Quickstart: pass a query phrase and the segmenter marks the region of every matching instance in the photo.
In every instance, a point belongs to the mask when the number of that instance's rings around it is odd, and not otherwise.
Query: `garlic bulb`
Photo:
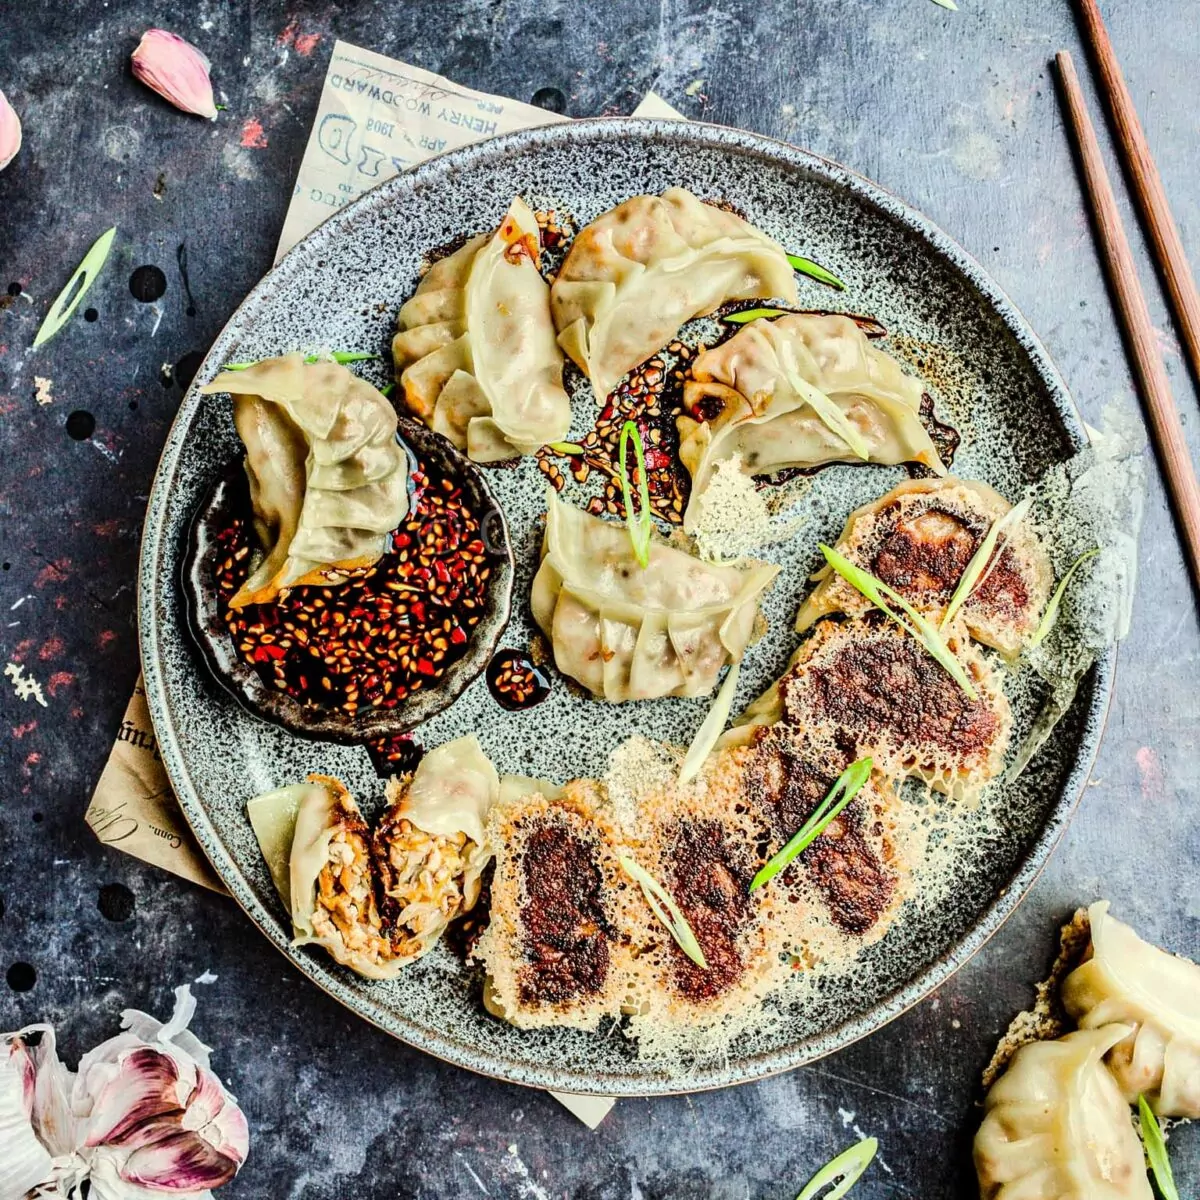
[[[2,91],[0,91],[0,170],[4,169],[18,153],[22,143],[22,128],[20,120]]]
[[[161,29],[149,29],[144,35],[132,55],[132,69],[135,76],[181,110],[215,120],[218,114],[210,78],[211,62],[203,53],[180,36]]]
[[[0,1060],[0,1160],[7,1166],[0,1180],[0,1200],[22,1200],[26,1197],[67,1199],[87,1179],[97,1200],[152,1200],[165,1194],[181,1197],[208,1197],[209,1190],[233,1178],[248,1153],[248,1127],[239,1106],[209,1067],[209,1050],[186,1029],[197,1006],[188,986],[176,989],[176,1010],[166,1025],[134,1009],[122,1013],[122,1032],[84,1055],[74,1074],[56,1056],[53,1029],[35,1025],[0,1038],[6,1057]],[[26,1041],[34,1031],[42,1034],[41,1043],[31,1048]]]

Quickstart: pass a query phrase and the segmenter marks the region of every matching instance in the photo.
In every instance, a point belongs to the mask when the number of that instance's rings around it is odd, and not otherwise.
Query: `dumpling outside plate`
[[[513,1082],[570,1091],[641,1096],[739,1083],[798,1066],[871,1032],[939,985],[999,926],[1031,883],[1064,827],[1098,743],[1112,676],[1111,652],[1085,679],[1074,707],[1017,787],[997,786],[995,804],[1005,815],[997,837],[965,843],[954,864],[956,886],[894,926],[857,960],[854,987],[832,987],[734,1042],[727,1060],[698,1063],[684,1078],[641,1058],[627,1038],[563,1029],[523,1032],[488,1016],[465,970],[442,945],[390,982],[366,982],[318,956],[288,951],[290,932],[242,806],[248,797],[319,771],[342,779],[356,796],[380,792],[366,752],[355,745],[319,745],[257,720],[210,685],[191,647],[179,578],[187,522],[215,477],[241,451],[227,406],[199,400],[198,389],[227,362],[326,346],[383,353],[430,252],[458,235],[496,228],[514,195],[536,210],[552,209],[577,229],[630,197],[679,187],[729,203],[779,245],[829,266],[849,285],[843,294],[797,277],[802,308],[837,307],[878,318],[890,333],[881,346],[920,374],[911,345],[933,338],[940,354],[971,366],[980,382],[968,395],[931,380],[941,420],[969,411],[979,416],[955,458],[954,470],[1016,500],[1036,478],[1085,444],[1082,426],[1058,375],[1028,327],[977,264],[921,216],[873,184],[809,154],[749,133],[683,122],[596,119],[525,131],[441,156],[393,179],[339,212],[295,248],[253,291],[218,338],[179,411],[151,494],[141,561],[139,610],[146,691],[165,765],[186,816],[224,883],[272,942],[315,982],[365,1018],[431,1054]],[[557,681],[545,702],[523,713],[505,713],[479,678],[415,734],[429,748],[474,732],[499,771],[553,779],[604,775],[612,748],[633,732],[687,746],[711,701],[673,698],[604,706]],[[805,482],[804,527],[760,555],[783,569],[763,601],[766,635],[743,656],[735,712],[779,675],[798,640],[792,626],[821,542],[835,541],[849,513],[902,481],[902,468],[831,466]],[[512,468],[488,468],[484,476],[507,521],[515,558],[513,614],[501,646],[526,650],[534,630],[526,602],[541,540],[546,478],[530,456]],[[583,390],[574,401],[576,423],[597,416]],[[383,365],[357,364],[377,386],[388,380]],[[572,480],[563,499],[587,503]],[[1029,713],[1014,714],[1016,742]]]

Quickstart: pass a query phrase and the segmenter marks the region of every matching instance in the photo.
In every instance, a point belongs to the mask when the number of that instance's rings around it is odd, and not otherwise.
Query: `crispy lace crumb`
[[[1061,1004],[1060,987],[1067,974],[1081,961],[1090,941],[1090,925],[1086,908],[1079,908],[1061,929],[1058,953],[1047,977],[1035,986],[1036,996],[1034,1005],[1016,1016],[1000,1040],[987,1067],[983,1071],[981,1081],[984,1090],[989,1089],[1003,1072],[1012,1057],[1023,1045],[1036,1041],[1058,1039],[1072,1027]]]

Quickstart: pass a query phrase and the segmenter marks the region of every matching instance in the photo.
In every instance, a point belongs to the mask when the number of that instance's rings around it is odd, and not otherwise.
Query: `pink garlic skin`
[[[149,29],[143,36],[131,59],[134,76],[183,111],[215,120],[218,115],[210,79],[211,62],[202,52],[178,35],[159,29]]]
[[[244,1115],[211,1072],[168,1043],[131,1045],[131,1035],[123,1034],[93,1051],[80,1069],[80,1083],[93,1090],[84,1145],[102,1150],[121,1180],[162,1191],[188,1194],[214,1188],[232,1179],[248,1153],[249,1133]]]
[[[0,91],[0,171],[9,164],[19,151],[22,143],[22,129],[20,120],[2,91]]]

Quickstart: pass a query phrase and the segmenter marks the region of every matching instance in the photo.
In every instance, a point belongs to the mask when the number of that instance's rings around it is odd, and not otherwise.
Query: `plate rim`
[[[681,1094],[756,1081],[815,1061],[877,1031],[939,988],[991,938],[1014,912],[1042,872],[1076,810],[1100,746],[1111,701],[1117,654],[1116,646],[1105,648],[1081,682],[1081,691],[1090,690],[1076,757],[1042,826],[1006,882],[955,944],[903,985],[844,1022],[782,1048],[741,1058],[734,1069],[707,1068],[697,1075],[674,1079],[664,1074],[597,1077],[585,1071],[510,1063],[392,1014],[382,1014],[354,984],[337,986],[336,965],[293,950],[219,839],[191,778],[171,714],[172,704],[157,659],[159,561],[170,536],[165,527],[167,483],[187,445],[183,434],[198,408],[200,380],[237,345],[245,312],[262,294],[369,208],[412,196],[447,173],[477,162],[572,141],[626,135],[646,141],[695,141],[819,176],[828,185],[848,190],[917,236],[965,277],[1024,350],[1047,391],[1069,440],[1078,448],[1088,444],[1084,424],[1058,368],[1019,309],[972,255],[926,216],[886,188],[834,161],[763,134],[703,122],[653,118],[600,117],[553,123],[505,134],[439,154],[385,181],[335,212],[298,242],[245,296],[213,341],[182,400],[164,442],[148,500],[139,556],[137,607],[140,655],[145,695],[167,776],[189,826],[224,886],[266,939],[328,995],[377,1027],[413,1047],[459,1067],[514,1084],[586,1095],[637,1096]]]

